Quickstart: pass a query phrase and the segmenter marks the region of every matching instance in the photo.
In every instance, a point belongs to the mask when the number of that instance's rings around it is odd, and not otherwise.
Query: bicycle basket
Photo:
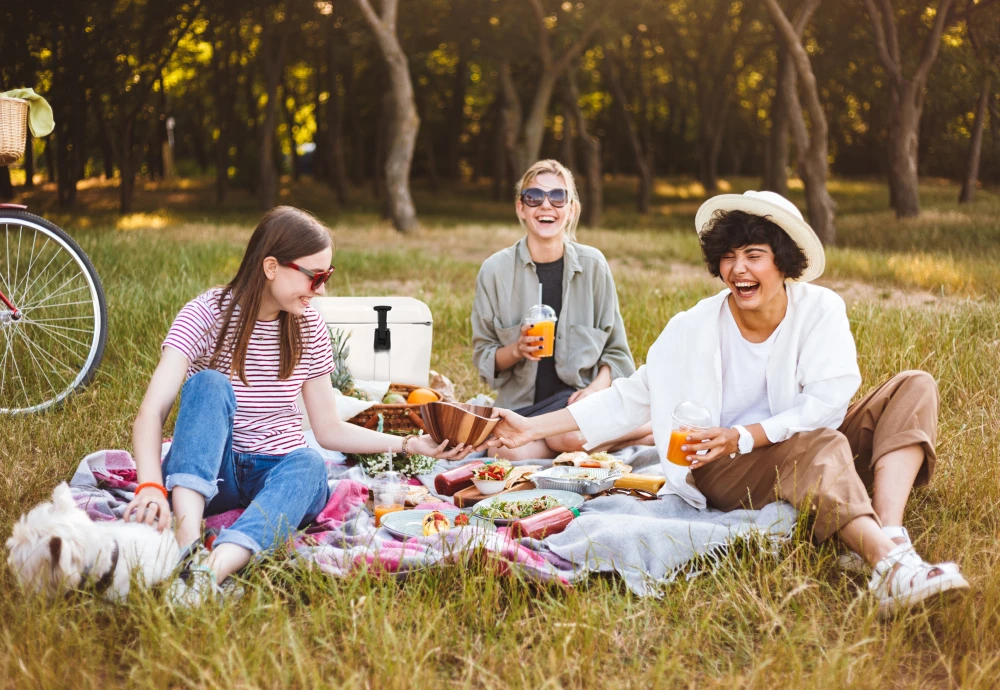
[[[4,97],[0,97],[0,166],[8,165],[17,161],[23,156],[25,150],[27,131],[28,102],[26,100]]]

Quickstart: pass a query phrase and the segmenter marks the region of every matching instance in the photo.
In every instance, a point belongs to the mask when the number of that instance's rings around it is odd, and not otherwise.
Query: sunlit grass
[[[829,277],[978,297],[975,301],[944,299],[928,307],[901,309],[876,299],[848,305],[866,388],[907,367],[928,369],[939,381],[942,400],[938,474],[931,488],[915,492],[906,519],[920,551],[933,560],[957,560],[973,584],[974,593],[956,606],[879,624],[861,579],[845,578],[834,565],[835,552],[798,538],[773,557],[755,549],[734,549],[717,572],[673,584],[662,600],[634,598],[615,578],[595,577],[569,591],[502,576],[477,560],[399,581],[362,574],[339,581],[280,559],[268,560],[245,573],[247,595],[224,609],[175,618],[166,613],[158,592],[140,593],[123,609],[81,596],[49,603],[19,594],[7,565],[0,566],[0,687],[186,687],[557,688],[742,687],[795,688],[998,687],[1000,676],[1000,316],[989,237],[998,232],[996,198],[984,193],[970,211],[953,209],[948,188],[925,222],[897,224],[880,204],[878,187],[866,182],[839,181],[840,223],[849,246],[829,252]],[[206,205],[175,207],[140,195],[134,226],[120,230],[115,215],[64,213],[57,218],[76,235],[94,261],[108,291],[111,330],[107,357],[94,385],[58,412],[24,419],[0,419],[0,540],[18,515],[48,495],[56,482],[68,478],[83,455],[99,448],[129,448],[131,425],[171,319],[191,296],[231,278],[258,214],[250,200],[236,196],[234,209],[219,214]],[[338,212],[320,184],[291,188],[290,195],[334,225],[338,248],[331,294],[411,294],[427,302],[434,315],[434,368],[451,376],[463,397],[485,390],[471,364],[469,321],[475,277],[482,259],[521,236],[507,205],[489,202],[481,189],[466,203],[457,192],[435,201],[418,189],[418,202],[436,203],[441,215],[423,214],[424,231],[401,239],[361,196],[356,207]],[[601,247],[613,264],[630,345],[640,363],[669,317],[719,288],[702,270],[690,216],[657,216],[642,222],[625,206],[608,212],[618,225],[580,232],[580,240]],[[963,249],[962,232],[979,237],[975,250]],[[198,186],[169,192],[205,194]]]

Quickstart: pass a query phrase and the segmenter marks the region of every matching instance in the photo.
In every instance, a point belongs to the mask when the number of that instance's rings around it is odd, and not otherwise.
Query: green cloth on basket
[[[20,99],[28,101],[29,107],[29,114],[28,121],[31,132],[34,137],[45,137],[54,130],[54,118],[52,109],[48,102],[30,88],[22,88],[0,93],[0,96]]]

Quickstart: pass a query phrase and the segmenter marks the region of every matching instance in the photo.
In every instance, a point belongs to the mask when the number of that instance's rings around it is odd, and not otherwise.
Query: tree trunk
[[[349,119],[351,134],[350,138],[352,158],[352,177],[355,185],[360,187],[364,182],[366,175],[366,146],[365,133],[362,125],[360,109],[356,107],[351,107],[346,109]],[[357,104],[357,99],[354,58],[352,54],[344,74],[344,83],[345,89],[344,100],[345,104]]]
[[[876,51],[886,73],[890,94],[889,129],[889,176],[890,200],[898,218],[918,216],[920,211],[918,177],[919,133],[924,94],[930,69],[937,57],[953,0],[939,0],[933,16],[933,24],[924,42],[919,61],[909,77],[903,74],[905,60],[900,49],[899,35],[894,9],[890,0],[863,0],[871,22]]]
[[[278,90],[284,70],[284,60],[288,38],[288,33],[285,26],[265,23],[264,35],[261,41],[265,92],[267,99],[258,139],[258,198],[260,206],[263,210],[268,210],[277,205],[278,195],[278,178],[274,154],[275,136],[278,113]]]
[[[336,195],[338,203],[342,206],[347,202],[348,191],[347,186],[347,174],[343,143],[343,128],[344,114],[339,89],[337,63],[337,46],[331,22],[331,30],[327,43],[328,87],[329,97],[326,104],[326,115],[327,127],[326,136],[328,171],[329,182]],[[361,150],[354,153],[361,158]],[[353,62],[348,66],[353,71]]]
[[[368,0],[356,0],[376,38],[388,69],[392,106],[389,119],[390,143],[386,158],[385,173],[389,213],[395,228],[403,234],[418,229],[416,214],[410,191],[409,178],[420,122],[414,100],[414,94],[406,57],[399,42],[396,30],[396,19],[398,8],[398,0],[382,0],[382,18],[376,14]]]
[[[392,95],[390,90],[383,91],[378,115],[375,121],[374,162],[373,178],[372,179],[374,196],[381,204],[382,218],[390,218],[386,197],[386,180],[385,176],[386,170],[387,145],[389,137],[388,112],[391,108]]]
[[[575,173],[578,173],[575,151],[572,121],[572,115],[564,102],[562,109],[562,135],[560,141],[560,157],[562,164]]]
[[[889,173],[892,202],[897,218],[917,217],[920,213],[918,164],[919,131],[922,108],[915,102],[914,85],[910,82],[902,86],[899,94],[894,90],[892,95],[889,124]]]
[[[967,161],[966,172],[959,198],[959,203],[968,203],[973,201],[978,180],[984,129],[984,124],[991,95],[992,76],[988,72],[982,83],[971,136],[969,152]]]
[[[437,158],[435,154],[435,143],[431,129],[426,124],[421,129],[417,139],[422,140],[422,145],[424,157],[424,168],[432,192],[436,193],[439,189],[438,165]],[[419,112],[423,121],[428,124],[431,118],[429,110],[431,106],[429,100],[425,97],[420,97]]]
[[[292,92],[288,87],[287,82],[282,87],[281,107],[287,124],[290,149],[292,176],[293,181],[298,182],[300,177],[300,165],[294,133],[295,122],[294,107],[290,109],[287,103],[288,99]]]
[[[68,124],[59,128],[55,138],[57,143],[56,151],[57,177],[57,197],[60,207],[66,207],[71,206],[75,203],[77,187],[77,180],[75,176],[76,167],[72,155],[72,150],[68,140],[70,132]]]
[[[566,74],[565,102],[570,115],[575,123],[577,133],[582,144],[582,148],[585,184],[581,202],[582,206],[581,222],[588,227],[595,227],[599,225],[603,211],[603,180],[601,146],[600,139],[588,131],[586,122],[579,104],[579,96],[574,69],[570,68]]]
[[[55,145],[56,137],[50,135],[45,141],[44,155],[46,167],[46,182],[51,183],[56,182],[57,178],[56,173],[56,166],[55,157],[53,154],[53,148]]]
[[[499,74],[501,97],[499,123],[507,167],[519,177],[527,167],[521,169],[518,149],[518,141],[522,124],[522,117],[521,102],[513,81],[509,61],[503,61],[500,66]]]
[[[789,156],[789,122],[788,109],[790,105],[787,101],[786,94],[789,89],[786,85],[787,80],[792,82],[791,92],[795,93],[796,71],[786,48],[779,47],[777,54],[776,91],[771,113],[771,130],[768,141],[764,176],[762,182],[762,188],[786,196],[788,195],[787,172]]]
[[[503,123],[504,118],[502,102],[495,102],[493,108],[493,124],[492,128],[493,140],[493,171],[491,185],[493,202],[499,202],[504,201],[505,181],[509,154],[506,144],[507,138]],[[498,95],[498,99],[503,98]]]
[[[0,201],[11,201],[14,197],[14,191],[10,174],[9,166],[0,166]]]
[[[550,68],[541,74],[536,83],[535,95],[528,115],[523,122],[521,135],[518,140],[515,152],[515,175],[520,176],[535,162],[539,159],[545,133],[545,123],[558,73]]]
[[[452,95],[447,117],[448,127],[448,134],[445,162],[445,174],[449,179],[456,180],[461,176],[460,166],[461,148],[461,141],[463,130],[465,101],[469,79],[468,68],[464,55],[460,52],[452,87]]]
[[[636,208],[639,214],[647,214],[649,210],[651,191],[651,172],[649,164],[649,158],[645,151],[628,108],[628,102],[618,74],[619,70],[610,56],[606,55],[604,61],[604,67],[603,72],[614,102],[614,106],[620,120],[624,125],[623,130],[626,135],[638,175],[638,187],[636,199]]]
[[[119,213],[124,214],[131,213],[133,206],[134,177],[135,179],[134,162],[135,155],[133,134],[135,122],[134,118],[126,122],[122,132],[119,150],[119,170],[120,174],[119,195]]]
[[[24,157],[25,180],[24,189],[34,189],[35,159],[33,139],[30,135],[26,139]]]
[[[233,32],[225,29],[222,38],[217,37],[213,44],[212,75],[212,85],[215,95],[215,116],[219,134],[214,144],[213,154],[215,170],[214,190],[216,204],[221,206],[225,202],[229,186],[230,149],[232,132],[236,125],[234,121],[237,80],[236,70],[231,70],[229,66],[234,47]]]

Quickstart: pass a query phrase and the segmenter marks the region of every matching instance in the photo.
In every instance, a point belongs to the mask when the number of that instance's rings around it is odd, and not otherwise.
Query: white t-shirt
[[[743,337],[731,312],[727,298],[720,311],[719,326],[722,367],[722,403],[720,421],[722,427],[744,426],[760,422],[772,416],[768,399],[766,376],[767,363],[782,324],[763,343],[751,343]]]

